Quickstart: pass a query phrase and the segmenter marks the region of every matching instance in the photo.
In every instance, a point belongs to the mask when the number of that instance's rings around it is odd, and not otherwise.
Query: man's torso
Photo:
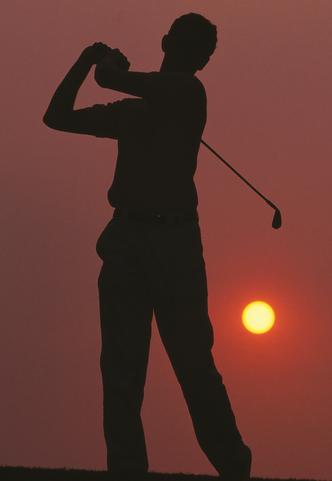
[[[204,86],[197,95],[184,95],[178,98],[162,99],[151,101],[140,98],[126,98],[121,101],[121,113],[118,126],[118,157],[113,181],[108,193],[108,200],[113,207],[124,207],[147,210],[171,210],[196,208],[198,203],[197,193],[193,178],[197,165],[197,156],[203,131],[206,121],[206,99]]]

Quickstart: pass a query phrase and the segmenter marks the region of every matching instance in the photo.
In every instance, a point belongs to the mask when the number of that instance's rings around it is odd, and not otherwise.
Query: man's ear
[[[168,36],[169,35],[165,34],[162,39],[162,44],[161,42],[162,50],[165,54],[168,46]]]

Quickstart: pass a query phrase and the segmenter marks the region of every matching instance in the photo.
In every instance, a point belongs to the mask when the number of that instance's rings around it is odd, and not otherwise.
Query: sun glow
[[[271,306],[265,302],[261,301],[253,301],[246,306],[242,313],[242,321],[245,328],[252,333],[257,334],[261,334],[265,333],[270,330],[273,326],[275,322],[275,314]]]

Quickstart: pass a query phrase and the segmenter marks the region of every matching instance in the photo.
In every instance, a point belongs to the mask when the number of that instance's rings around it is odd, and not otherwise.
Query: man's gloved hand
[[[118,49],[110,49],[100,60],[97,64],[95,69],[104,69],[108,71],[116,70],[129,71],[130,63],[125,55]]]
[[[111,52],[113,52],[111,48],[105,44],[101,42],[97,42],[87,47],[83,50],[81,54],[81,58],[83,58],[90,63],[92,64],[90,65],[96,64],[101,61],[101,59]]]
[[[91,64],[107,66],[107,70],[121,70],[128,71],[130,64],[124,54],[118,49],[113,49],[101,42],[97,42],[85,48],[81,54],[81,58],[83,58]]]

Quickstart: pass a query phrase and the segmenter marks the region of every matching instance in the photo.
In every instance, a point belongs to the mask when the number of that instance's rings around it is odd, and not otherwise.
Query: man
[[[198,200],[193,178],[196,168],[200,141],[206,122],[206,96],[204,87],[194,73],[204,68],[217,45],[217,28],[202,15],[190,13],[176,19],[162,39],[162,49],[165,55],[159,72],[130,72],[128,59],[117,49],[113,50],[100,42],[86,48],[58,88],[43,119],[50,128],[118,140],[118,157],[113,181],[108,193],[109,204],[115,208],[112,218],[98,238],[96,250],[103,263],[98,280],[102,345],[100,363],[103,385],[103,425],[107,451],[107,467],[111,474],[139,475],[138,480],[149,470],[144,433],[140,414],[147,368],[153,310],[160,335],[185,398],[199,445],[224,481],[246,481],[250,478],[251,451],[241,438],[222,377],[215,366],[211,351],[213,344],[213,330],[208,313],[206,272],[197,210]],[[89,70],[95,64],[95,81],[101,86],[134,96],[110,103],[74,110],[75,97]]]

